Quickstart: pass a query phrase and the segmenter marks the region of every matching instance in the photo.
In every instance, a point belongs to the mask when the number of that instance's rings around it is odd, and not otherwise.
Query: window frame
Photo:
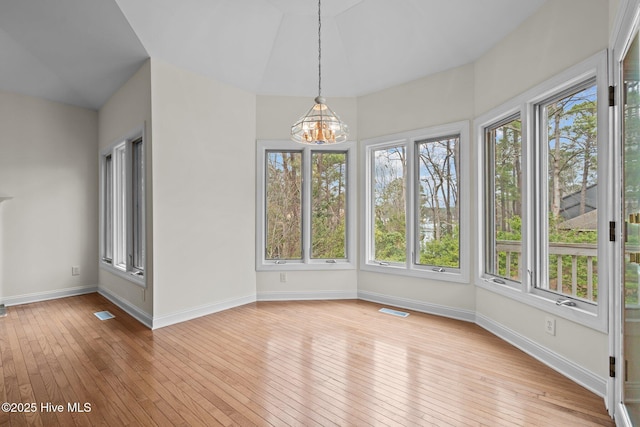
[[[257,140],[256,168],[257,172],[256,177],[256,271],[326,270],[347,270],[356,268],[356,216],[357,212],[356,183],[356,144],[353,140],[335,145],[305,145],[288,140]],[[273,260],[265,258],[267,220],[266,215],[266,199],[267,171],[266,167],[267,153],[272,151],[293,152],[302,152],[302,256],[300,260]],[[312,258],[311,239],[312,235],[311,224],[312,208],[311,194],[312,152],[344,152],[346,156],[346,216],[345,233],[346,257],[342,259]]]
[[[99,264],[101,268],[140,286],[146,287],[146,277],[145,273],[146,261],[146,167],[145,155],[146,149],[144,130],[144,126],[131,131],[124,137],[118,139],[99,153],[100,177],[99,181],[100,195],[100,231],[99,235],[100,245]],[[112,256],[109,260],[108,253],[110,248]],[[140,178],[141,182],[137,182],[136,178]]]
[[[361,205],[363,209],[363,219],[361,223],[361,246],[360,269],[367,271],[431,279],[441,281],[469,284],[471,259],[470,240],[470,212],[471,208],[470,197],[470,185],[471,173],[468,155],[470,138],[469,121],[460,121],[442,125],[368,139],[362,142],[361,154],[364,164],[361,177]],[[417,212],[418,205],[416,201],[419,191],[415,182],[419,177],[419,167],[417,155],[417,144],[452,137],[459,137],[457,152],[459,159],[459,169],[456,173],[459,207],[459,268],[441,267],[416,263],[415,255],[419,237],[419,216]],[[383,262],[374,260],[374,224],[373,191],[374,151],[399,146],[405,147],[407,172],[405,217],[406,229],[405,234],[406,262]]]
[[[483,265],[483,273],[491,277],[491,280],[497,283],[513,286],[520,286],[524,275],[523,260],[525,256],[525,249],[521,239],[520,249],[521,253],[521,259],[518,267],[519,271],[520,281],[494,273],[487,273],[490,259],[495,265],[495,249],[496,245],[495,232],[495,181],[492,185],[486,178],[487,174],[495,177],[496,169],[494,162],[495,158],[495,144],[491,144],[491,149],[487,137],[490,132],[516,120],[520,120],[521,130],[520,140],[521,176],[522,181],[524,174],[522,168],[524,168],[523,153],[523,132],[524,134],[523,121],[519,110],[512,114],[506,113],[482,128],[480,137],[483,153],[482,166],[478,169],[481,175],[484,171],[483,178],[484,202],[489,202],[489,205],[485,204],[478,204],[479,210],[481,210],[484,218],[482,229],[480,231],[484,235],[482,259]],[[520,196],[522,206],[523,193]],[[490,206],[492,213],[490,218],[489,211]],[[490,242],[488,237],[490,233],[492,237]],[[490,159],[489,155],[494,155]]]
[[[479,177],[476,188],[478,212],[477,221],[478,232],[476,249],[478,254],[475,270],[475,281],[477,286],[505,296],[555,315],[578,323],[599,331],[606,332],[608,322],[609,276],[608,253],[615,242],[608,242],[608,223],[614,217],[613,206],[613,180],[608,176],[613,167],[610,154],[612,141],[609,134],[609,118],[607,52],[602,51],[566,70],[477,118],[473,123],[476,141],[476,165]],[[546,154],[546,150],[535,151],[539,141],[540,128],[539,107],[548,100],[583,85],[594,78],[596,83],[597,105],[598,184],[601,189],[598,193],[598,220],[598,256],[599,263],[598,300],[595,304],[534,286],[539,277],[538,269],[545,264],[540,257],[544,255],[539,248],[540,229],[544,226],[546,208],[539,209],[542,181],[547,176],[538,172],[540,155]],[[487,273],[485,267],[487,244],[487,208],[485,202],[489,200],[485,171],[487,159],[486,131],[493,126],[519,113],[522,123],[522,257],[522,282],[517,282]],[[558,299],[570,299],[576,306],[557,306]],[[546,194],[542,199],[546,203]]]

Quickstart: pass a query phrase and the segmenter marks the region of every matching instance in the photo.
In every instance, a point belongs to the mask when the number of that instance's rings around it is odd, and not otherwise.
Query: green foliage
[[[406,242],[404,229],[400,231],[387,230],[383,224],[377,222],[375,230],[375,259],[378,260],[394,262],[406,262]]]
[[[458,268],[460,265],[459,252],[459,227],[455,226],[451,232],[443,232],[439,239],[435,239],[430,241],[421,243],[420,260],[420,264],[427,265]]]

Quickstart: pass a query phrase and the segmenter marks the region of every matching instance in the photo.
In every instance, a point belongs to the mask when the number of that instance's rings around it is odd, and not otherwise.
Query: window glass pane
[[[132,142],[131,152],[132,158],[132,175],[131,179],[132,191],[131,199],[132,205],[132,251],[132,268],[139,270],[144,270],[144,250],[145,246],[144,237],[144,193],[143,148],[142,138]]]
[[[302,152],[268,151],[266,157],[266,238],[265,259],[271,260],[284,259],[302,259],[302,172],[301,168]]]
[[[548,256],[546,287],[556,292],[593,302],[597,302],[597,198],[598,186],[597,167],[596,84],[591,84],[552,100],[544,105],[543,116],[546,120],[546,133],[548,144],[546,185],[548,197],[547,214],[546,252]]]
[[[311,179],[312,185],[311,254],[311,258],[330,259],[346,259],[346,200],[347,156],[345,152],[312,152],[312,175]]]
[[[373,179],[374,221],[374,259],[378,261],[406,262],[406,205],[405,201],[406,193],[406,150],[403,146],[374,150],[374,175]]]
[[[113,163],[111,154],[104,157],[103,182],[103,237],[103,261],[112,262],[113,256]]]
[[[459,256],[458,165],[457,149],[459,141],[458,135],[444,138],[422,141],[417,143],[418,167],[418,183],[417,187],[418,197],[416,204],[418,210],[417,221],[417,226],[419,237],[417,244],[418,252],[416,259],[416,264],[459,268],[460,262]]]
[[[487,184],[486,199],[487,234],[486,239],[487,246],[485,271],[489,274],[517,281],[521,281],[521,248],[522,202],[521,198],[522,190],[522,172],[521,167],[522,155],[521,122],[519,117],[510,119],[487,129],[485,137],[487,160],[485,171]]]

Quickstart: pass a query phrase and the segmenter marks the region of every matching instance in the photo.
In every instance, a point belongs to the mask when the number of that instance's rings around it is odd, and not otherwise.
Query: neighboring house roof
[[[560,214],[566,221],[582,216],[580,207],[581,199],[581,191],[577,191],[562,198],[560,205]],[[594,184],[586,188],[585,208],[584,212],[585,214],[589,212],[597,209],[597,184]]]
[[[558,228],[567,230],[569,229],[582,231],[586,231],[597,230],[597,209],[589,211],[582,215],[573,218],[558,224]]]

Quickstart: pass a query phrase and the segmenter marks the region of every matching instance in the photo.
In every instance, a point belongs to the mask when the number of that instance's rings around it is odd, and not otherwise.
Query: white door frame
[[[618,223],[616,236],[618,243],[607,261],[612,263],[610,279],[610,294],[609,327],[609,354],[615,357],[616,362],[615,371],[615,376],[608,379],[606,402],[610,415],[614,416],[617,426],[632,427],[631,421],[623,403],[624,375],[624,347],[623,312],[624,308],[623,281],[623,256],[622,243],[625,220],[622,207],[623,180],[622,171],[622,124],[621,117],[623,105],[621,101],[623,99],[624,89],[621,79],[621,62],[626,54],[630,44],[640,28],[640,0],[620,0],[619,6],[610,41],[610,84],[615,87],[615,107],[610,110],[611,127],[610,136],[613,140],[611,156],[613,160],[612,176],[615,188],[613,194],[616,222]]]

